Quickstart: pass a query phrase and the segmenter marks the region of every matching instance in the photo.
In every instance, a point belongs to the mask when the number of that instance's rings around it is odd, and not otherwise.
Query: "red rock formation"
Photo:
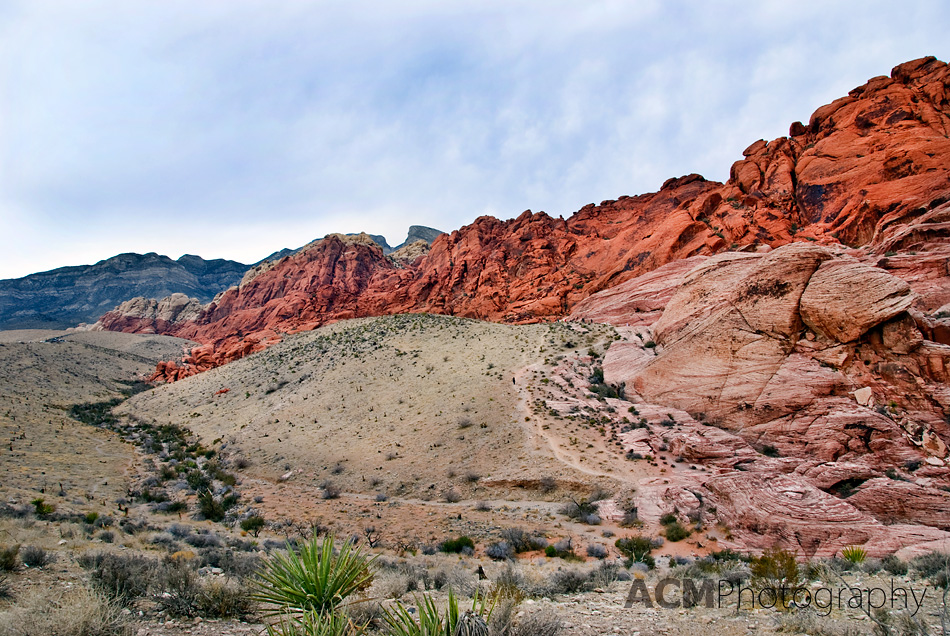
[[[667,181],[659,192],[588,205],[566,220],[526,212],[509,222],[483,216],[470,225],[436,239],[429,252],[408,263],[389,258],[367,240],[330,236],[220,295],[193,320],[170,324],[116,310],[102,317],[102,328],[127,331],[154,331],[193,339],[203,344],[183,365],[163,365],[155,375],[172,380],[259,350],[286,333],[312,328],[336,319],[404,312],[437,312],[506,322],[528,322],[563,316],[582,299],[674,261],[698,255],[712,255],[733,247],[750,250],[804,240],[862,246],[889,260],[891,251],[910,251],[945,233],[948,219],[931,212],[950,197],[950,68],[931,57],[899,65],[889,77],[878,77],[814,113],[807,125],[793,123],[789,137],[753,143],[731,170],[729,182],[721,184],[693,175]],[[950,292],[938,284],[930,300],[950,302]],[[912,265],[904,273],[926,280],[931,275]],[[936,259],[927,266],[935,273],[942,267]]]

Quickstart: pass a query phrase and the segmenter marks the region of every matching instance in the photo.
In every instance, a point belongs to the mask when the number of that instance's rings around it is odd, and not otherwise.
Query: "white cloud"
[[[789,123],[902,61],[929,54],[948,59],[944,26],[950,10],[941,2],[904,2],[898,12],[885,2],[722,2],[379,2],[224,0],[185,2],[31,0],[0,5],[0,244],[0,276],[14,276],[134,250],[252,260],[332,231],[370,230],[398,243],[413,222],[451,230],[489,211],[506,219],[528,208],[566,215],[588,202],[656,189],[668,177],[694,172],[722,180],[746,144],[787,133]]]

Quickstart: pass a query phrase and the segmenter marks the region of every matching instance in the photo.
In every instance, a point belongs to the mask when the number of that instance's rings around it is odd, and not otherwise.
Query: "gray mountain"
[[[176,260],[154,253],[143,254],[126,253],[89,265],[64,267],[15,279],[0,280],[0,329],[39,328],[58,329],[96,321],[100,316],[124,301],[137,296],[162,298],[178,291],[207,303],[219,292],[239,283],[249,265],[223,259],[205,260],[197,256],[185,255]]]
[[[391,249],[394,251],[419,240],[424,240],[430,245],[440,235],[445,233],[439,230],[424,226],[412,225],[409,229],[407,239],[400,245]]]

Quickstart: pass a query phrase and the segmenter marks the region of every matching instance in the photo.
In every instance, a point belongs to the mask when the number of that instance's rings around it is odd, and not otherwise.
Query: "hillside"
[[[711,182],[696,174],[668,180],[658,192],[587,205],[566,220],[528,211],[507,222],[488,217],[434,240],[431,250],[406,261],[389,258],[370,240],[332,235],[283,260],[205,306],[197,316],[164,325],[130,307],[122,307],[102,317],[102,328],[129,332],[158,331],[203,343],[183,364],[163,367],[159,374],[170,380],[217,366],[271,345],[284,334],[312,329],[333,320],[405,312],[431,312],[520,324],[564,316],[584,298],[680,259],[735,250],[752,251],[805,241],[863,249],[868,254],[902,254],[901,264],[913,270],[914,246],[946,231],[942,223],[908,225],[950,198],[950,113],[947,64],[929,57],[896,66],[889,77],[876,77],[831,104],[818,108],[807,123],[793,122],[788,137],[753,142],[733,166],[727,183]]]
[[[113,433],[81,424],[69,416],[70,407],[78,403],[107,401],[129,392],[158,360],[179,354],[189,342],[164,336],[149,336],[102,332],[65,333],[60,331],[0,331],[0,431],[4,446],[0,459],[0,492],[4,501],[29,501],[40,494],[55,505],[71,505],[73,501],[86,499],[112,503],[125,493],[130,464],[135,460],[134,449]]]

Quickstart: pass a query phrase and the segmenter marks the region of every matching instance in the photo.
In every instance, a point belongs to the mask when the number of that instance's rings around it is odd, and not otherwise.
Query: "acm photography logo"
[[[666,577],[658,580],[651,590],[646,580],[638,578],[633,579],[625,604],[626,609],[637,606],[649,608],[676,609],[701,606],[706,608],[771,609],[786,611],[810,609],[822,616],[827,616],[834,610],[859,610],[866,613],[882,609],[905,611],[913,617],[919,612],[930,590],[929,585],[922,588],[904,587],[891,579],[889,586],[858,587],[845,585],[812,587],[798,586],[746,585],[727,580],[706,578],[702,579]]]

